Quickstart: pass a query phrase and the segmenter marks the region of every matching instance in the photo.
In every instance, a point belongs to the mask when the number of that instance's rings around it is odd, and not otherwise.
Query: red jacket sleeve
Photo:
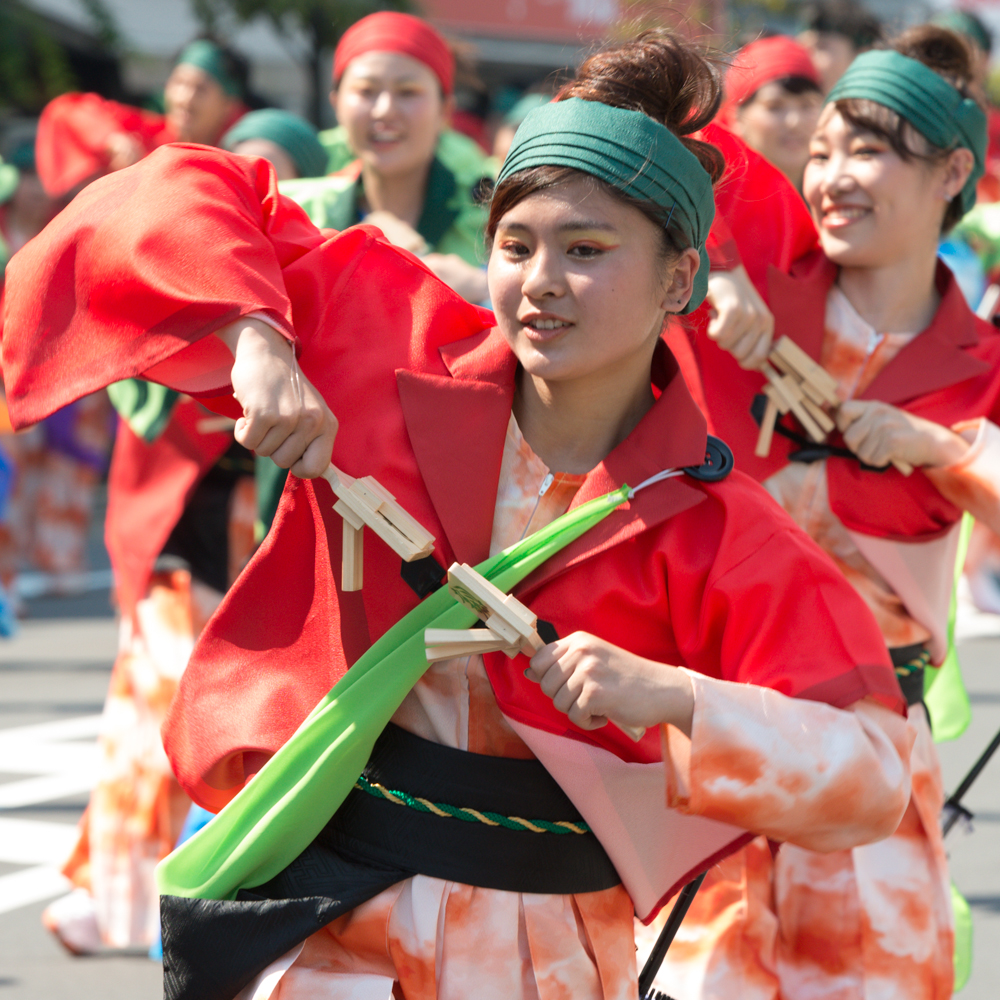
[[[46,105],[40,117],[36,139],[36,161],[39,177],[47,193],[54,198],[62,197],[80,185],[106,172],[109,166],[108,141],[114,133],[129,133],[148,153],[165,139],[165,120],[162,115],[110,101],[92,93],[70,93],[61,95]]]
[[[261,312],[287,331],[294,329],[283,270],[324,240],[299,207],[278,194],[274,170],[265,160],[253,160],[200,146],[175,144],[162,147],[140,163],[93,182],[12,260],[7,269],[2,361],[12,420],[18,428],[34,423],[73,400],[123,378],[147,375],[181,390],[207,396],[226,387],[232,359],[222,342],[207,335],[247,314]],[[188,379],[191,372],[199,373],[200,382]]]
[[[720,149],[726,161],[726,172],[715,187],[716,215],[722,219],[720,226],[713,226],[713,236],[719,245],[712,260],[713,269],[721,267],[721,253],[728,253],[733,268],[742,262],[758,290],[766,295],[767,269],[771,264],[786,272],[794,262],[817,246],[817,234],[803,199],[781,172],[732,133],[717,124],[711,124],[700,133],[700,137]],[[725,249],[726,227],[731,235],[735,252]]]

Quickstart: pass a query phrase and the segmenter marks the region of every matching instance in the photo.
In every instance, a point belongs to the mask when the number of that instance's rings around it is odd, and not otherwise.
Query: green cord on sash
[[[276,876],[310,844],[351,791],[367,763],[377,739],[409,691],[427,669],[423,632],[427,627],[465,629],[475,622],[475,614],[457,603],[446,588],[439,588],[378,639],[316,706],[291,737],[247,785],[212,821],[157,866],[159,894],[206,899],[234,899],[239,889],[256,887]],[[477,570],[505,592],[629,499],[629,488],[625,486],[565,513],[543,529],[478,565]]]

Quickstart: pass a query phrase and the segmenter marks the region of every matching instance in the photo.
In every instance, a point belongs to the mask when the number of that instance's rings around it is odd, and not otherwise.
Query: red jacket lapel
[[[506,428],[510,415],[518,363],[495,328],[442,348],[440,353],[452,377],[398,370],[396,374],[402,407],[413,451],[429,495],[457,559],[474,564],[488,556]],[[706,422],[688,392],[675,360],[663,343],[658,344],[651,376],[661,395],[633,432],[588,476],[572,503],[573,508],[628,483],[631,487],[666,469],[702,464],[705,453]],[[522,590],[536,587],[564,569],[627,539],[700,502],[704,494],[680,477],[653,485],[548,562],[522,584]]]
[[[941,302],[930,325],[901,350],[876,377],[859,398],[880,400],[897,405],[977,376],[989,370],[990,365],[962,348],[975,347],[979,341],[975,328],[975,320],[954,277],[945,264],[939,261],[936,280]]]
[[[488,556],[506,428],[511,413],[516,360],[496,331],[487,330],[441,349],[441,355],[452,377],[396,370],[397,384],[409,438],[423,481],[458,561],[476,564]]]
[[[702,464],[705,457],[706,421],[687,389],[677,364],[664,343],[659,341],[652,365],[652,382],[660,392],[659,398],[629,436],[590,473],[573,500],[571,509],[627,484],[635,488],[650,477],[664,470]],[[568,568],[629,539],[702,501],[705,493],[684,476],[663,481],[639,492],[626,506],[617,510],[549,560],[523,581],[517,591],[523,595],[539,587]]]
[[[877,400],[897,405],[983,374],[990,366],[963,349],[978,344],[974,318],[950,269],[939,261],[936,280],[941,302],[930,325],[909,343],[876,377],[859,398]],[[837,267],[819,250],[795,264],[789,276],[772,266],[768,277],[770,306],[775,318],[775,340],[786,334],[816,360],[820,361],[825,329],[826,297],[837,276]]]
[[[820,360],[823,342],[827,293],[836,279],[837,269],[819,249],[794,264],[791,274],[786,274],[772,265],[768,272],[769,305],[775,318],[775,341],[786,335],[794,341],[816,361]]]

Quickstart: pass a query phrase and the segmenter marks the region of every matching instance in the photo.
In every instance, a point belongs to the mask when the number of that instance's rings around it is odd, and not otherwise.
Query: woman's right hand
[[[242,319],[216,332],[235,355],[231,378],[234,396],[243,408],[243,416],[237,421],[234,433],[237,442],[259,455],[271,457],[279,466],[302,478],[314,478],[322,474],[330,463],[338,422],[321,395],[304,376],[293,359],[293,348],[289,341],[267,324],[255,319]]]
[[[752,370],[760,368],[770,353],[774,329],[774,317],[752,283],[743,266],[729,271],[711,271],[708,282],[708,301],[714,312],[708,326],[708,336],[722,348],[730,352],[742,368]]]

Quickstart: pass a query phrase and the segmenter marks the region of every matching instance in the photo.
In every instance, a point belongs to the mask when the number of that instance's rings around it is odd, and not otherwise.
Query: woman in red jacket
[[[508,156],[491,209],[490,289],[497,317],[463,302],[410,256],[363,226],[326,238],[277,190],[270,166],[213,151],[170,148],[88,189],[48,230],[13,276],[4,356],[12,375],[13,420],[24,421],[108,378],[140,374],[210,398],[239,415],[237,438],[293,471],[271,533],[208,627],[182,681],[165,730],[169,757],[185,789],[210,810],[225,806],[293,733],[345,669],[417,604],[453,561],[477,563],[608,490],[635,482],[629,502],[523,580],[516,593],[561,636],[528,662],[495,654],[460,658],[432,666],[401,699],[365,773],[372,783],[480,814],[547,818],[575,828],[562,837],[420,812],[356,789],[311,845],[276,876],[231,900],[162,897],[168,997],[373,997],[635,998],[633,911],[649,919],[678,886],[756,833],[826,851],[885,836],[898,823],[908,792],[902,702],[875,624],[826,557],[745,476],[707,473],[705,425],[660,337],[665,317],[697,306],[707,286],[704,246],[713,213],[711,184],[721,165],[716,151],[687,137],[713,115],[719,96],[711,67],[683,41],[653,33],[593,58],[553,103],[527,117]],[[340,578],[342,528],[326,481],[299,479],[325,471],[336,425],[331,409],[342,418],[333,458],[349,475],[374,475],[436,538],[434,555],[400,573],[399,557],[372,538],[366,548],[364,590],[345,593]],[[169,175],[175,196],[168,210],[147,196]],[[605,719],[651,728],[634,744]],[[300,378],[288,340],[299,338]],[[68,253],[75,261],[72,279],[61,280]]]
[[[995,530],[1000,523],[1000,335],[970,312],[950,272],[936,260],[938,238],[971,206],[983,167],[986,119],[970,92],[971,68],[967,51],[954,34],[925,26],[900,37],[893,49],[861,55],[831,94],[812,140],[804,187],[822,246],[792,264],[790,275],[771,269],[768,285],[776,339],[787,335],[825,368],[837,383],[836,431],[825,445],[810,440],[793,416],[781,420],[766,458],[754,454],[759,429],[749,411],[764,378],[706,340],[698,344],[707,405],[717,431],[732,444],[737,460],[828,553],[876,617],[911,707],[913,795],[896,835],[880,844],[824,855],[786,844],[775,857],[761,839],[711,873],[660,981],[678,999],[728,996],[732,977],[742,977],[745,998],[860,998],[881,990],[896,997],[942,997],[951,993],[953,936],[947,867],[940,834],[941,780],[922,699],[924,667],[943,662],[959,518],[966,509]]]

